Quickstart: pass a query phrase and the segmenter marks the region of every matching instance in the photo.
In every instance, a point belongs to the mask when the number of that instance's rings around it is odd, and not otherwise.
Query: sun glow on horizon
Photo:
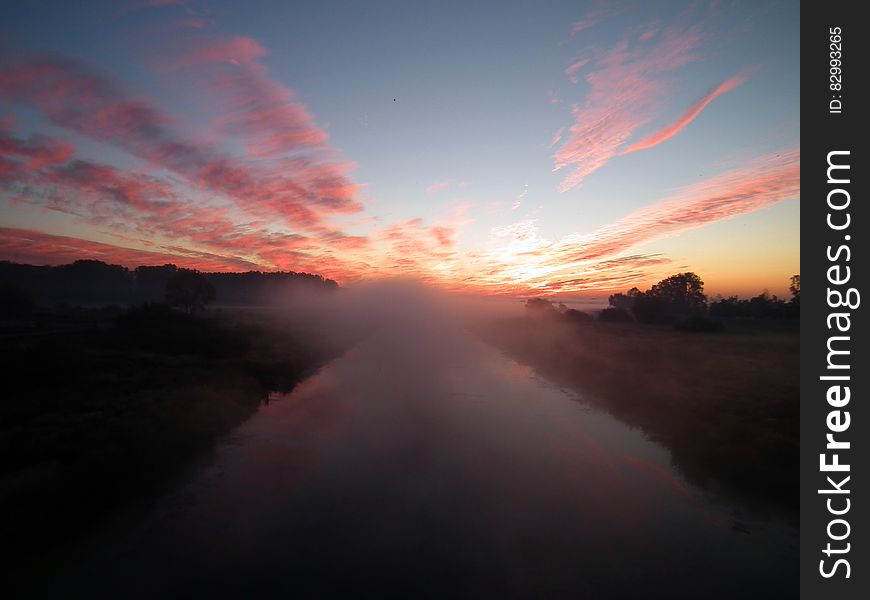
[[[471,9],[463,24],[448,9],[423,8],[433,33],[413,31],[419,15],[411,8],[396,11],[390,28],[365,16],[327,15],[315,7],[293,9],[280,3],[262,2],[283,27],[250,18],[236,6],[218,0],[142,6],[114,18],[112,28],[87,41],[101,20],[92,13],[61,9],[57,21],[41,22],[21,7],[3,8],[5,26],[28,32],[28,42],[10,35],[0,63],[0,260],[53,264],[87,257],[130,266],[168,263],[209,271],[286,270],[317,273],[347,285],[408,275],[447,290],[510,296],[590,297],[650,284],[675,271],[696,270],[718,294],[783,293],[800,263],[797,223],[800,190],[796,34],[781,23],[797,16],[793,6],[769,13],[710,4],[689,11],[677,3],[620,12],[566,2],[544,16],[529,6],[495,18],[499,4]],[[359,42],[359,55],[349,62],[328,43],[325,32]],[[57,29],[65,18],[77,25],[68,40]],[[437,32],[450,30],[455,45],[445,49]]]

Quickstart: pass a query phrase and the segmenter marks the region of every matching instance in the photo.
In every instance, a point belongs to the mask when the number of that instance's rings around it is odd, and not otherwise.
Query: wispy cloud
[[[584,178],[602,167],[620,153],[621,148],[639,128],[653,117],[666,91],[663,76],[694,59],[692,52],[697,46],[701,37],[699,26],[684,28],[673,26],[663,33],[660,40],[653,44],[641,48],[624,39],[595,60],[594,68],[585,76],[590,88],[583,104],[571,107],[575,123],[569,129],[569,139],[556,151],[554,170],[572,169],[557,188],[563,192],[580,184]]]
[[[572,38],[578,34],[594,27],[604,20],[618,13],[621,9],[618,3],[610,1],[597,1],[586,13],[582,18],[571,23],[570,30],[570,37]]]
[[[574,62],[566,68],[564,72],[569,78],[572,83],[577,84],[579,81],[578,77],[575,74],[587,64],[589,63],[589,59],[581,59]]]
[[[346,175],[349,164],[320,160],[318,147],[307,155],[295,155],[292,159],[265,165],[256,165],[184,134],[182,125],[147,100],[134,97],[113,79],[74,60],[52,57],[32,57],[0,65],[0,97],[33,107],[53,124],[122,150],[178,175],[191,184],[219,194],[257,216],[282,219],[287,225],[305,228],[319,227],[325,215],[357,212],[362,207],[355,198],[356,186]],[[279,103],[290,98],[269,84],[260,68],[242,70],[241,80],[219,79],[219,88],[229,90],[230,106],[226,116],[227,126],[260,138],[263,150],[275,150],[275,145],[290,144],[297,150],[323,140],[302,108]],[[252,90],[263,93],[266,99],[260,104],[251,97],[237,97],[233,93],[248,94]],[[250,61],[255,54],[249,50],[241,59]]]
[[[528,292],[549,293],[617,289],[627,284],[635,285],[648,281],[657,268],[671,263],[667,257],[639,252],[638,248],[648,243],[686,231],[762,209],[784,200],[799,198],[800,180],[800,153],[796,150],[757,158],[751,165],[685,188],[672,197],[642,208],[588,234],[574,233],[557,240],[548,240],[540,235],[536,221],[528,219],[507,226],[493,228],[489,247],[476,255],[468,268],[465,283],[495,292],[508,293]]]
[[[196,248],[234,264],[242,262],[264,266],[278,266],[271,262],[281,254],[298,260],[310,252],[316,255],[320,245],[346,245],[346,236],[327,229],[313,237],[270,230],[266,223],[247,220],[234,213],[230,205],[218,205],[197,200],[191,190],[182,188],[168,180],[90,160],[74,158],[72,145],[65,141],[45,136],[32,136],[26,139],[14,137],[8,130],[0,129],[0,196],[6,197],[16,204],[27,204],[73,216],[83,222],[97,226],[120,239],[161,240],[187,245],[193,253]]]
[[[716,98],[738,87],[744,83],[748,76],[744,74],[727,79],[721,83],[701,100],[684,113],[677,121],[644,138],[633,144],[623,151],[624,154],[651,148],[675,136],[689,124]]]
[[[570,34],[572,37],[577,34],[583,31],[592,27],[596,24],[596,21],[591,19],[587,19],[573,22],[570,29]]]
[[[561,242],[561,247],[551,255],[551,264],[562,264],[566,261],[579,261],[611,256],[641,244],[768,207],[783,200],[800,198],[800,151],[794,150],[756,159],[751,165],[743,169],[717,176],[684,189],[673,197],[640,209],[613,223],[603,227],[588,236],[569,236]]]
[[[550,293],[609,289],[642,283],[670,263],[667,256],[643,251],[643,244],[706,224],[740,215],[798,195],[799,152],[759,158],[751,166],[702,182],[596,230],[549,239],[533,218],[491,228],[489,238],[472,244],[465,233],[473,208],[461,204],[435,218],[391,220],[363,211],[362,188],[350,175],[355,166],[330,145],[329,127],[318,122],[308,100],[269,71],[269,51],[254,37],[217,35],[196,31],[211,23],[184,8],[187,23],[171,22],[171,37],[150,57],[158,78],[196,105],[202,128],[195,131],[160,104],[83,61],[16,52],[0,59],[0,100],[30,110],[42,118],[39,126],[14,133],[11,121],[0,120],[0,200],[28,210],[62,212],[58,218],[99,233],[99,239],[119,240],[117,245],[13,228],[0,229],[0,257],[35,262],[64,262],[85,257],[132,265],[167,262],[215,270],[284,269],[315,271],[344,282],[409,273],[447,287],[498,293]],[[588,86],[568,86],[562,92],[587,94],[570,108],[573,122],[551,136],[555,170],[564,170],[563,191],[572,188],[617,156],[659,144],[681,132],[717,97],[741,85],[746,74],[725,81],[668,126],[636,142],[638,131],[661,118],[675,70],[695,59],[704,37],[701,25],[682,22],[667,28],[655,23],[632,31],[605,49],[573,50],[565,75],[577,82],[583,77]],[[529,192],[526,186],[519,195],[498,200],[499,216],[518,219]],[[606,6],[574,23],[572,36],[589,30],[609,14]],[[446,179],[427,186],[427,195],[466,189],[469,183]],[[79,148],[60,136],[69,131]],[[555,105],[563,101],[553,92],[549,97]]]
[[[33,230],[0,227],[0,256],[20,262],[38,264],[67,264],[79,259],[92,259],[132,267],[143,265],[156,265],[173,263],[181,267],[220,272],[255,269],[256,265],[242,261],[232,261],[222,257],[215,257],[202,253],[191,252],[183,248],[174,248],[172,252],[151,251],[120,246],[65,236],[55,235]]]
[[[517,195],[511,208],[512,211],[515,211],[520,208],[523,202],[528,196],[528,184],[524,184],[523,191]]]
[[[32,171],[38,170],[48,165],[65,163],[71,158],[75,150],[74,146],[66,140],[61,140],[38,134],[31,135],[28,139],[20,139],[10,135],[9,130],[0,124],[0,156],[11,157],[20,157],[26,159],[26,169]]]
[[[160,227],[171,239],[191,242],[193,246],[160,242],[157,236],[146,237],[155,248],[149,256],[92,242],[42,239],[36,232],[9,233],[0,248],[0,256],[21,260],[35,258],[42,251],[45,260],[61,262],[68,257],[87,256],[132,263],[158,261],[205,265],[214,269],[263,267],[311,270],[346,281],[408,273],[452,289],[473,289],[489,293],[561,293],[619,289],[645,283],[671,262],[668,257],[639,250],[644,244],[799,197],[799,150],[758,158],[751,165],[685,188],[669,198],[643,208],[587,234],[574,233],[553,241],[541,236],[534,218],[493,229],[487,246],[459,250],[458,234],[469,220],[467,206],[458,206],[444,220],[427,223],[418,218],[385,225],[366,237],[325,230],[311,237],[268,231],[254,224],[239,225],[217,213],[207,214],[176,206],[173,191],[161,188],[162,182],[77,160],[45,166],[27,175],[62,186],[57,194],[33,194],[28,197],[50,203],[61,197],[79,214],[110,228],[114,218],[130,228],[121,233],[147,234],[151,227]],[[24,159],[4,158],[24,170]],[[521,201],[527,192],[526,188],[516,200]],[[3,147],[17,146],[5,141]],[[62,253],[51,247],[66,248]]]
[[[194,37],[183,49],[167,60],[169,69],[184,69],[186,79],[192,78],[197,84],[195,92],[201,90],[204,105],[217,111],[216,121],[222,130],[241,139],[251,155],[266,158],[277,158],[302,151],[328,151],[324,146],[328,139],[326,132],[316,124],[307,107],[297,99],[294,91],[270,77],[268,70],[261,61],[269,52],[253,38],[238,36],[230,38],[208,37]]]

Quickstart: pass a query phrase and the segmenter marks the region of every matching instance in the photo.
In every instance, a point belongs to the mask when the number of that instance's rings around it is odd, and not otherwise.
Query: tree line
[[[792,297],[786,300],[765,292],[748,299],[741,299],[736,296],[722,297],[709,301],[704,291],[704,281],[692,271],[669,276],[645,290],[634,287],[623,293],[618,293],[608,296],[608,306],[598,314],[598,320],[613,322],[671,323],[682,329],[715,330],[721,326],[720,320],[726,318],[782,319],[798,319],[800,312],[800,275],[791,276],[789,289]],[[526,308],[529,313],[540,316],[560,316],[567,320],[579,321],[592,320],[592,315],[540,298],[526,300]]]
[[[140,266],[132,269],[95,260],[79,260],[70,264],[57,266],[42,266],[0,261],[0,313],[4,316],[18,316],[39,307],[53,307],[59,305],[84,306],[130,305],[146,303],[165,302],[179,306],[188,312],[193,312],[208,303],[216,300],[225,305],[262,305],[293,292],[302,290],[330,291],[338,288],[337,282],[315,274],[292,272],[203,273],[198,271],[180,268],[173,264],[158,266]]]

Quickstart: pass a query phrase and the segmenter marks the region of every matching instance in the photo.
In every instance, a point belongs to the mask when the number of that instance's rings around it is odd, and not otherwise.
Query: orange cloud
[[[667,257],[642,253],[635,250],[644,244],[685,231],[768,207],[780,201],[799,198],[800,182],[800,153],[795,150],[756,159],[751,165],[685,188],[672,197],[645,207],[587,234],[572,234],[555,241],[540,237],[535,220],[521,221],[510,226],[493,229],[490,246],[468,257],[462,265],[462,276],[456,275],[465,285],[498,293],[537,293],[542,294],[621,289],[646,282],[670,261]]]

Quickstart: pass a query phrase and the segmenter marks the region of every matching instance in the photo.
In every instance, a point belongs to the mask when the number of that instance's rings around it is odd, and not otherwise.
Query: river
[[[467,333],[430,324],[380,330],[289,392],[274,398],[221,443],[212,457],[175,489],[157,499],[146,513],[117,526],[77,550],[66,564],[45,572],[36,587],[48,596],[127,598],[212,597],[593,598],[769,598],[797,596],[797,529],[776,519],[760,520],[688,483],[671,464],[667,449],[588,404],[577,394],[557,387]]]

